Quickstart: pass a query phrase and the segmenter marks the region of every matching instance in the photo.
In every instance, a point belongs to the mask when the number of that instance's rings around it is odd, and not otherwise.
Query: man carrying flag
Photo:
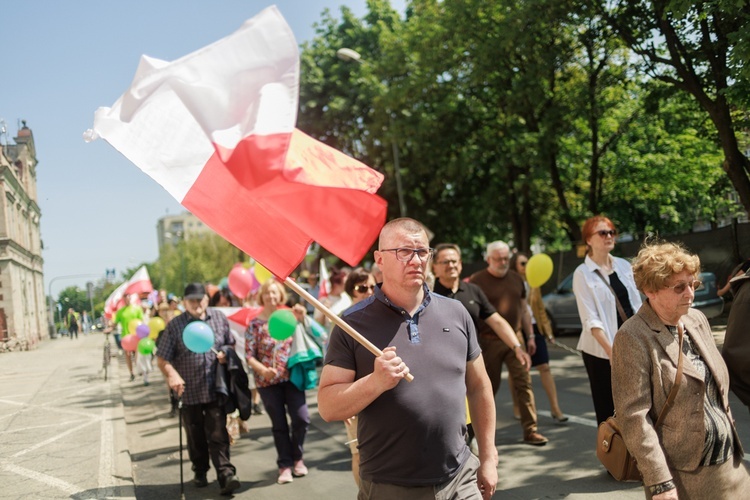
[[[425,283],[425,276],[432,253],[424,226],[412,219],[403,218],[390,221],[382,230],[374,260],[383,272],[383,281],[372,296],[347,310],[343,319],[384,352],[378,358],[336,327],[330,339],[318,393],[319,414],[327,421],[342,420],[358,414],[358,439],[361,462],[359,499],[418,498],[438,498],[489,499],[494,492],[497,480],[497,451],[494,444],[495,426],[495,406],[490,382],[485,369],[473,321],[460,302],[431,293]],[[465,395],[468,401],[479,450],[478,460],[470,451],[463,437],[466,430]],[[411,383],[403,381],[411,367],[417,375]]]

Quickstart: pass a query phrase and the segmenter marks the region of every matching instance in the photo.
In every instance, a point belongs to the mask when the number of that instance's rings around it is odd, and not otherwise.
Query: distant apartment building
[[[209,234],[215,234],[215,232],[207,226],[194,215],[187,211],[177,215],[168,215],[159,219],[157,223],[157,235],[158,247],[160,252],[164,245],[171,244],[176,244],[183,239],[188,240],[193,237]]]
[[[0,205],[0,352],[11,347],[15,349],[32,347],[49,335],[47,328],[47,308],[43,280],[43,264],[40,225],[41,212],[37,202],[36,155],[32,131],[23,123],[14,140],[15,144],[7,144],[8,140],[4,125],[0,133],[0,184],[4,193]]]

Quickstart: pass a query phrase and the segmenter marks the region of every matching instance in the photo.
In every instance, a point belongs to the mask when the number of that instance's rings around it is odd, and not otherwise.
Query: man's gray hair
[[[486,248],[486,257],[496,250],[505,250],[510,251],[509,245],[505,242],[501,240],[497,240],[488,244]]]

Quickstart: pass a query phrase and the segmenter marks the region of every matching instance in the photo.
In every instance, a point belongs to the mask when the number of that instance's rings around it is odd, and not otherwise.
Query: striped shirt
[[[705,466],[721,464],[733,457],[733,433],[729,418],[723,407],[718,387],[711,372],[690,338],[686,329],[684,336],[683,347],[683,353],[686,357],[703,377],[705,386],[704,399],[704,425],[706,430],[701,465]],[[677,327],[668,326],[669,329],[677,339]]]
[[[185,382],[185,388],[182,398],[184,405],[193,405],[213,402],[216,398],[214,390],[215,385],[216,355],[212,350],[202,354],[193,353],[185,345],[182,338],[183,331],[190,322],[197,321],[205,321],[214,333],[214,349],[218,350],[225,346],[234,345],[235,340],[230,331],[228,320],[224,314],[212,308],[208,308],[204,319],[200,320],[186,313],[174,317],[168,324],[159,342],[157,355],[172,365]]]

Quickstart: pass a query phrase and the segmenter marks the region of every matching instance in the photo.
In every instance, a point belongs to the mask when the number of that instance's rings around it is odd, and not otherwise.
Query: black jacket
[[[236,351],[232,347],[228,346],[223,350],[226,356],[227,360],[226,364],[216,363],[216,381],[215,390],[217,394],[218,403],[224,406],[227,414],[231,413],[238,409],[242,420],[249,420],[252,408],[252,398],[247,374],[245,371],[240,358]]]

